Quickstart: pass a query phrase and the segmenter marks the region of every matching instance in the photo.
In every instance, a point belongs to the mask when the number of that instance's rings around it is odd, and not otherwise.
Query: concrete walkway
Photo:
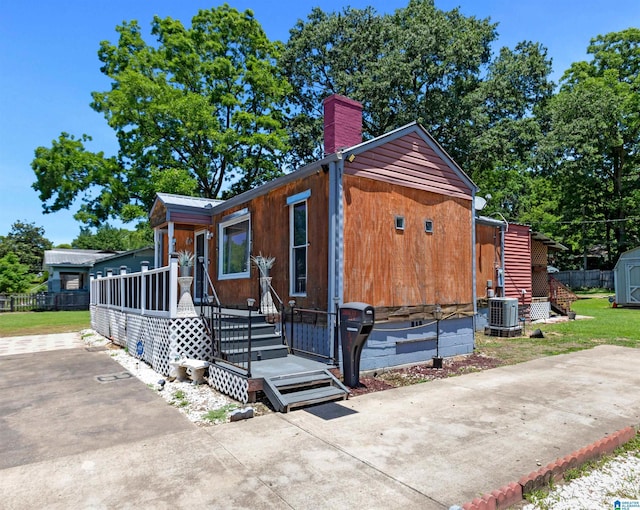
[[[0,338],[0,356],[22,354],[83,347],[84,344],[79,333],[76,332],[72,333],[66,333],[42,335],[7,337]]]
[[[625,427],[640,424],[640,349],[603,346],[594,349],[358,397],[347,401],[203,429],[197,428],[140,382],[123,374],[122,367],[103,354],[80,349],[0,356],[0,508],[184,508],[196,505],[205,508],[266,508],[311,509],[400,508],[445,509],[491,491]]]

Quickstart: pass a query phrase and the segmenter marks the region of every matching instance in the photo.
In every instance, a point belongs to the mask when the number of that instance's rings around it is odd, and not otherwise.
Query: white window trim
[[[305,205],[305,219],[306,223],[305,227],[306,241],[305,261],[306,275],[306,280],[305,289],[307,289],[308,283],[308,257],[309,235],[308,226],[309,228],[309,211],[307,198],[310,196],[310,192],[305,192],[302,200],[294,201],[287,201],[290,210],[289,213],[289,228],[290,232],[289,253],[289,269],[290,291],[289,295],[293,297],[306,297],[308,292],[295,292],[295,280],[294,237],[294,212],[295,206],[304,203]]]
[[[224,229],[235,224],[244,222],[248,220],[249,224],[248,229],[248,239],[247,239],[249,248],[248,253],[251,254],[251,214],[244,209],[242,215],[234,213],[218,224],[218,251],[219,255],[218,260],[218,280],[228,280],[235,279],[250,278],[250,260],[247,261],[247,272],[225,274],[223,273],[225,252],[224,251]]]
[[[424,221],[425,229],[425,233],[429,234],[433,234],[434,232],[434,224],[433,220],[429,219],[427,219]]]

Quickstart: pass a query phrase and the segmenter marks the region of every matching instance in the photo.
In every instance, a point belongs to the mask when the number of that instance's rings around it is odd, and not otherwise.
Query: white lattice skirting
[[[544,302],[532,302],[530,305],[530,320],[533,321],[543,319],[548,319],[550,315],[550,304],[549,300]]]
[[[248,403],[248,380],[240,376],[222,368],[212,365],[209,368],[209,385],[222,393],[227,395],[244,404]]]
[[[90,306],[92,329],[111,340],[115,343],[128,349],[129,354],[143,360],[159,373],[168,377],[170,368],[169,361],[177,356],[181,356],[213,362],[211,339],[208,337],[202,318],[195,317],[171,319],[130,314],[116,310]]]

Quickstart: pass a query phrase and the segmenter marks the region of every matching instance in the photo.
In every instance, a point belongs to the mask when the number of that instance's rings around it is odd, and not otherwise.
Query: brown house
[[[208,362],[209,384],[244,403],[263,391],[279,411],[297,406],[345,397],[349,390],[330,372],[340,368],[350,385],[356,384],[348,374],[473,352],[475,330],[491,296],[514,296],[521,302],[523,312],[534,314],[538,299],[547,310],[556,290],[541,278],[550,240],[530,232],[530,228],[476,215],[476,186],[420,124],[412,123],[377,138],[362,142],[362,105],[345,97],[333,96],[325,100],[325,157],[241,195],[222,201],[159,193],[150,213],[155,240],[153,269],[144,264],[140,272],[103,276],[91,279],[91,323],[94,328],[167,376],[173,369],[202,371]],[[341,351],[339,339],[353,338],[351,320],[338,320],[338,308],[349,302],[372,304],[375,322],[368,306],[354,306],[350,312],[367,314],[369,336],[357,367],[350,353]],[[266,278],[254,264],[259,256],[276,259]],[[195,269],[182,270],[177,252],[195,254]],[[505,318],[521,316],[514,302],[505,300]]]
[[[439,352],[444,356],[471,352],[473,348],[473,324],[476,298],[475,281],[474,203],[475,185],[420,124],[413,123],[369,141],[361,141],[361,104],[335,95],[325,99],[325,158],[224,202],[159,194],[150,215],[156,238],[156,265],[167,265],[169,253],[187,249],[200,256],[222,305],[245,307],[249,298],[259,299],[258,271],[250,259],[259,254],[276,258],[271,273],[273,289],[285,304],[295,301],[297,307],[332,311],[340,304],[353,301],[366,302],[376,307],[376,326],[363,354],[362,370],[430,359],[435,354],[435,336],[440,338]],[[193,288],[194,301],[212,293],[198,265]],[[445,311],[437,335],[433,312],[437,304]]]

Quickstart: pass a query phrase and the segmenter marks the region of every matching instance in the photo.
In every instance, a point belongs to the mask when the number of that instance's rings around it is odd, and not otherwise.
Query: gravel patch
[[[640,451],[631,451],[619,455],[607,461],[600,467],[593,470],[589,474],[556,487],[544,497],[529,497],[534,501],[523,506],[523,510],[581,510],[614,509],[614,500],[640,500]],[[632,508],[640,508],[640,504]]]
[[[195,424],[203,427],[229,422],[229,413],[236,409],[243,408],[242,404],[220,393],[206,384],[196,385],[189,382],[170,381],[156,372],[145,362],[131,356],[123,349],[92,330],[83,330],[81,334],[87,348],[105,348],[104,353],[116,361],[155,392],[176,408]],[[250,405],[254,410],[254,416],[271,412],[267,406],[262,403],[258,403]]]

